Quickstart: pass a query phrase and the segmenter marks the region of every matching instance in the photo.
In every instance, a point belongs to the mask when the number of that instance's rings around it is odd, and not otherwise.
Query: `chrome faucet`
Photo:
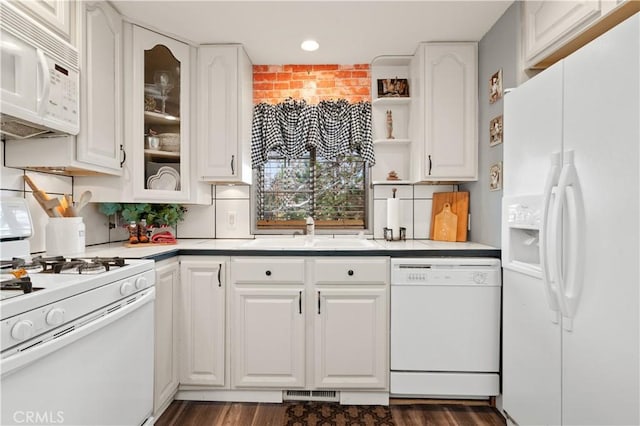
[[[310,237],[314,236],[315,230],[315,224],[314,220],[310,215],[306,220],[306,235]]]

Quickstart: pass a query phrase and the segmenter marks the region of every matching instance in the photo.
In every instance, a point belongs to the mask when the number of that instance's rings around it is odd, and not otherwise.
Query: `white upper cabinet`
[[[73,30],[73,7],[83,3],[67,0],[30,0],[28,1],[11,1],[11,3],[17,5],[27,12],[34,18],[62,37],[67,41],[72,42],[73,38],[72,32]]]
[[[65,136],[38,138],[16,141],[9,141],[7,145],[7,165],[17,167],[48,171],[52,169],[59,171],[63,174],[80,176],[101,174],[106,175],[123,175],[121,163],[124,158],[124,153],[121,148],[123,141],[123,90],[122,17],[105,1],[83,1],[75,4],[76,20],[79,31],[75,43],[78,48],[80,73],[79,79],[80,111],[80,130],[76,136]],[[22,73],[17,81],[22,84],[26,81],[36,80],[36,76]],[[16,100],[31,99],[20,85]]]
[[[187,201],[189,197],[190,108],[190,49],[188,45],[140,27],[133,26],[133,58],[132,81],[130,94],[132,109],[130,132],[127,136],[131,139],[134,200]]]
[[[87,128],[97,136],[86,139],[84,156],[95,159],[106,153],[104,161],[115,165],[116,161],[108,156],[116,152],[118,168],[122,164],[121,176],[79,176],[74,182],[75,194],[91,189],[94,202],[177,202],[211,204],[210,186],[197,182],[194,165],[197,153],[193,148],[194,126],[189,114],[195,107],[192,82],[195,78],[196,49],[184,43],[129,23],[124,23],[122,29],[123,60],[120,68],[106,59],[98,61],[88,54],[89,69],[95,76],[90,78],[86,95],[89,101],[106,95],[107,88],[113,87],[104,105],[88,106],[87,114]],[[88,25],[103,34],[89,39],[88,44],[94,51],[115,52],[108,47],[103,50],[104,39],[115,35],[104,14],[104,2],[95,2],[101,6],[87,5]],[[113,122],[99,119],[102,110]],[[120,110],[118,96],[122,85],[122,107]],[[118,69],[123,70],[123,79],[119,80]],[[119,131],[120,122],[123,128],[121,136]],[[105,62],[105,68],[100,68],[101,62]],[[113,132],[113,137],[104,136]],[[116,99],[110,103],[115,93]]]
[[[544,69],[562,59],[636,13],[640,10],[637,1],[623,0],[589,0],[541,1],[523,1],[522,12],[522,57],[525,69]]]
[[[410,65],[412,98],[412,114],[413,119],[412,132],[412,160],[414,164],[415,181],[477,181],[478,158],[477,131],[477,43],[471,42],[460,43],[426,43],[420,45]]]
[[[107,2],[81,2],[77,4],[80,15],[81,34],[85,35],[79,41],[82,58],[82,65],[80,99],[82,113],[80,131],[76,139],[77,161],[97,166],[96,169],[111,174],[122,174],[121,166],[123,137],[122,80],[122,18]]]
[[[250,137],[252,110],[252,64],[241,45],[205,45],[198,48],[198,174],[200,180],[208,182],[220,182],[251,183],[250,148]]]
[[[538,62],[543,59],[559,44],[566,40],[577,31],[599,17],[601,5],[599,1],[586,0],[584,1],[529,1],[523,2],[523,44],[525,64],[527,68],[535,67]]]

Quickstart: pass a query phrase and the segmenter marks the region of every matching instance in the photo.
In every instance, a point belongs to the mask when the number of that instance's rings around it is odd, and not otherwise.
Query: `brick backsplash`
[[[371,89],[369,64],[342,65],[332,64],[323,64],[319,65],[253,65],[253,92],[254,104],[262,102],[274,104],[284,101],[288,98],[303,99],[312,104],[317,104],[320,100],[337,99],[345,99],[350,102],[355,102],[371,100]]]

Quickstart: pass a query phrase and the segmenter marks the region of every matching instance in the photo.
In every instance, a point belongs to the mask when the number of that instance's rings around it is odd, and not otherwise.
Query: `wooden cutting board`
[[[132,244],[125,241],[124,246],[128,248],[149,247],[156,246],[171,245],[175,245],[178,243],[176,242],[153,242]]]
[[[451,242],[456,241],[457,233],[457,214],[452,213],[450,203],[445,203],[441,212],[436,215],[434,220],[433,231],[434,236],[433,240],[444,241],[449,241]]]
[[[453,241],[462,242],[467,241],[467,227],[469,203],[469,192],[442,192],[433,194],[431,221],[430,239],[437,240],[436,236],[434,234],[435,227],[434,227],[436,215],[443,211],[444,205],[448,203],[450,206],[451,212],[457,216],[456,239]]]

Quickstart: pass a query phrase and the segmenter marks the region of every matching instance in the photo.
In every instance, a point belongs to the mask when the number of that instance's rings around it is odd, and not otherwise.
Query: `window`
[[[316,229],[366,229],[368,168],[363,160],[356,154],[342,156],[334,160],[326,160],[316,154],[315,150],[311,149],[298,159],[288,159],[276,153],[270,153],[265,163],[256,171],[257,177],[257,229],[299,229],[304,227],[306,218],[310,216],[314,218]]]

